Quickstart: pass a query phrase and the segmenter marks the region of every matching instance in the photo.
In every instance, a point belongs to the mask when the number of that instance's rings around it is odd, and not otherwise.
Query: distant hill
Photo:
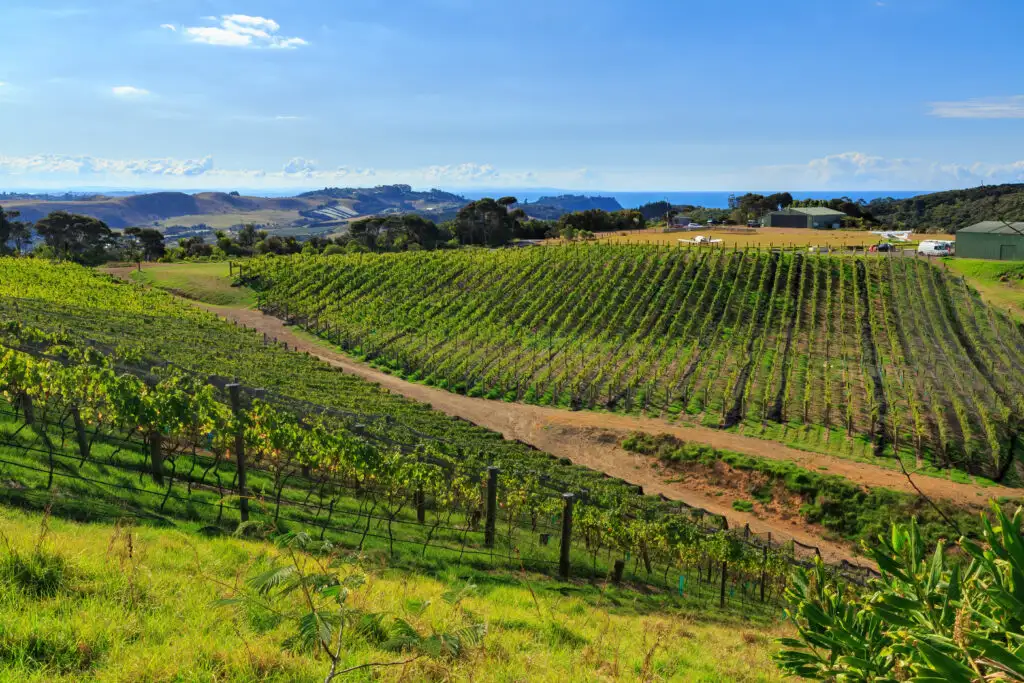
[[[286,198],[243,196],[236,193],[206,192],[191,194],[180,192],[159,192],[125,196],[89,195],[0,195],[0,207],[21,212],[21,219],[34,222],[52,212],[61,210],[96,217],[116,229],[137,226],[193,226],[202,224],[216,230],[246,223],[315,230],[320,227],[341,225],[351,218],[378,215],[415,213],[439,222],[452,218],[469,200],[462,196],[440,190],[415,191],[408,185],[397,184],[366,188],[326,188]],[[566,213],[591,209],[618,210],[622,208],[614,198],[565,195],[558,197],[543,197],[538,202],[521,205],[532,218],[556,219]]]
[[[148,225],[181,216],[216,216],[264,211],[296,212],[315,207],[316,202],[299,198],[275,198],[249,197],[219,192],[188,194],[177,192],[161,192],[116,198],[99,195],[86,199],[52,201],[35,198],[28,200],[0,201],[5,209],[21,211],[21,220],[35,221],[54,211],[65,211],[96,217],[114,228]]]
[[[870,202],[867,210],[886,227],[936,232],[954,232],[979,222],[988,220],[1024,221],[1024,184],[1004,184],[926,194],[906,199],[877,199]]]
[[[615,198],[610,197],[575,195],[562,195],[553,197],[546,196],[542,197],[535,202],[519,204],[516,208],[521,208],[532,218],[547,220],[556,220],[565,214],[593,209],[598,209],[611,212],[618,211],[623,208]]]
[[[389,213],[415,213],[437,220],[454,213],[469,202],[465,197],[436,189],[423,192],[413,190],[409,185],[398,184],[364,188],[328,188],[299,195],[300,199],[315,201],[322,205],[340,201],[360,215],[371,215]]]

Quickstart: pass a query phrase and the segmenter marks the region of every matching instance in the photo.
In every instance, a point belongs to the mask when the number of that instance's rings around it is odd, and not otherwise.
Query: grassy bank
[[[255,304],[256,296],[249,288],[233,287],[229,274],[229,264],[225,262],[205,263],[155,264],[144,264],[143,270],[133,272],[131,278],[136,282],[157,287],[180,295],[186,298],[217,306],[249,307]]]
[[[14,681],[323,681],[328,660],[298,645],[295,626],[282,616],[302,602],[298,592],[282,598],[270,609],[217,606],[218,599],[239,593],[237,588],[269,567],[288,563],[283,551],[267,543],[229,538],[208,538],[176,531],[97,524],[82,525],[0,506],[0,679]],[[426,638],[472,621],[487,626],[482,641],[457,655],[430,656],[389,643],[371,629],[351,629],[344,642],[342,667],[420,657],[406,666],[359,670],[339,680],[603,681],[607,680],[766,681],[780,679],[769,660],[772,639],[784,628],[731,616],[679,611],[659,599],[587,586],[568,586],[544,579],[452,570],[428,578],[387,567],[381,557],[370,555],[357,562],[368,581],[354,590],[348,606],[363,613],[380,614],[385,626],[401,619]]]
[[[956,538],[962,533],[975,536],[981,529],[977,511],[957,506],[944,501],[936,501],[937,509],[921,497],[883,488],[866,489],[842,477],[810,471],[788,462],[755,457],[684,442],[670,435],[654,436],[635,432],[625,439],[622,445],[627,450],[657,457],[683,476],[693,475],[722,488],[738,489],[749,495],[749,500],[735,500],[734,508],[747,512],[767,509],[799,516],[804,522],[821,526],[839,538],[856,542],[873,542],[878,535],[887,531],[891,523],[903,522],[917,516],[922,535],[930,545],[940,538]]]
[[[993,306],[1002,310],[1008,310],[1019,322],[1024,322],[1024,262],[991,261],[978,259],[950,258],[944,260],[947,266],[954,272],[965,277],[968,283],[979,291],[983,299]]]

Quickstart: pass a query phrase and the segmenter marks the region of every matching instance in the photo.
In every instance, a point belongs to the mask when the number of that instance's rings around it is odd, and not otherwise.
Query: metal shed
[[[771,212],[765,215],[762,220],[762,227],[815,228],[837,228],[846,214],[826,207],[803,207],[801,208],[789,208],[779,211]]]
[[[957,231],[955,253],[956,257],[996,260],[1024,260],[1024,222],[985,221]]]

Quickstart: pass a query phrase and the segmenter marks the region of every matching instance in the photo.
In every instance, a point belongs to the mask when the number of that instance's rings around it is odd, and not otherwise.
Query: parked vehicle
[[[869,250],[871,252],[879,252],[884,253],[889,252],[893,252],[897,251],[897,246],[891,243],[883,242],[876,245],[872,245]]]
[[[926,256],[951,256],[954,252],[954,243],[950,241],[930,240],[926,240],[919,243],[916,254]]]

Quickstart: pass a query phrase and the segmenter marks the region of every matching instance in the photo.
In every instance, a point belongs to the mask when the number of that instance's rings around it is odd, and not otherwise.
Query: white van
[[[919,243],[916,254],[926,256],[951,256],[954,251],[954,244],[952,241],[926,240]]]

